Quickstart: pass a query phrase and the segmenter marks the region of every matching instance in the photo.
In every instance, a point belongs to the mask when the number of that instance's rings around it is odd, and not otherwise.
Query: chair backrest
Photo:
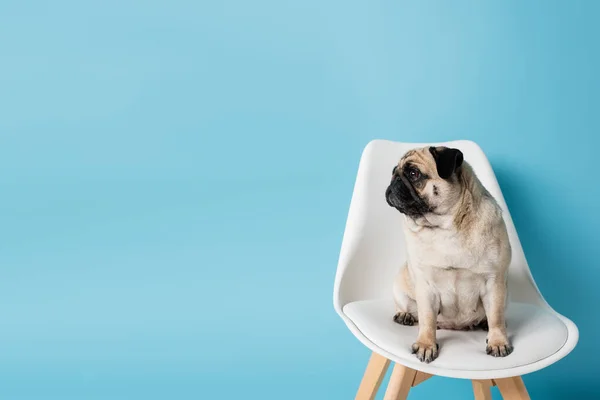
[[[463,152],[465,161],[469,162],[482,183],[494,197],[502,207],[512,249],[512,259],[509,271],[509,298],[514,301],[543,305],[547,305],[533,281],[525,256],[507,206],[492,168],[481,148],[473,141],[457,141],[442,143],[401,143],[382,140],[375,140],[368,144],[362,154],[344,235],[336,277],[334,292],[334,305],[339,312],[345,304],[353,301],[382,298],[390,298],[392,294],[393,280],[406,257],[404,234],[402,230],[403,220],[401,214],[386,203],[384,193],[390,181],[392,168],[407,150],[418,147],[440,145],[457,148]]]

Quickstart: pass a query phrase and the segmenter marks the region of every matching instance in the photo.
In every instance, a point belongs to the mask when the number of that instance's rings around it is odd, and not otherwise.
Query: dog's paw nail
[[[505,357],[511,354],[514,348],[507,342],[503,341],[495,342],[491,344],[489,342],[486,348],[486,353],[494,357]]]
[[[439,346],[436,342],[435,345],[427,345],[419,342],[415,342],[411,347],[412,351],[421,362],[429,363],[433,361],[438,357],[439,351]]]

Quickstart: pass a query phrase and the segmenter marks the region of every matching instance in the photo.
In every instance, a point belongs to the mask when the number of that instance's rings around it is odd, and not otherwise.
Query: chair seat
[[[506,316],[508,334],[514,349],[512,354],[503,358],[495,358],[486,354],[485,349],[486,331],[461,331],[437,330],[437,339],[440,346],[439,357],[429,365],[421,364],[411,352],[411,347],[417,336],[418,326],[402,326],[393,321],[395,307],[392,300],[378,299],[352,302],[343,306],[343,312],[355,325],[362,334],[377,347],[394,356],[395,361],[425,371],[434,366],[438,375],[457,376],[459,371],[465,371],[461,375],[468,379],[470,371],[490,371],[489,377],[494,377],[493,371],[504,371],[534,363],[553,355],[565,345],[568,337],[568,329],[564,322],[549,310],[529,304],[519,303],[509,303]],[[454,371],[450,374],[439,373],[440,369]],[[418,368],[419,364],[424,368]]]

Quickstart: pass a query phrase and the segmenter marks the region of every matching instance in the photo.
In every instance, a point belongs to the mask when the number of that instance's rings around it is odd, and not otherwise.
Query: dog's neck
[[[464,163],[459,174],[459,178],[462,192],[460,197],[461,199],[454,208],[453,217],[453,223],[456,229],[460,231],[467,231],[466,227],[474,223],[478,216],[483,202],[487,199],[492,199],[489,193],[481,183],[468,163]]]
[[[419,231],[423,229],[452,229],[453,225],[454,217],[451,215],[443,215],[437,214],[429,213],[422,216],[417,217],[413,217],[405,216],[405,222],[407,226],[411,231],[415,232]]]

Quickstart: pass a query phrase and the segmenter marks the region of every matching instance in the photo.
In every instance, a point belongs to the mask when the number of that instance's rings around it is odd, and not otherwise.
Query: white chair
[[[496,384],[505,399],[529,399],[521,376],[549,366],[571,352],[578,340],[578,329],[572,321],[554,311],[543,298],[532,277],[511,217],[492,168],[481,148],[472,141],[458,141],[430,144],[404,143],[376,140],[366,146],[361,159],[344,234],[334,288],[334,307],[354,335],[373,352],[355,399],[374,399],[390,361],[396,362],[385,395],[385,400],[405,399],[411,387],[434,375],[472,380],[476,399],[491,399],[490,387]],[[411,345],[417,337],[417,326],[401,326],[392,320],[395,311],[392,293],[392,282],[405,258],[404,238],[401,226],[403,222],[402,214],[387,205],[384,195],[393,167],[407,150],[428,145],[442,145],[460,149],[483,184],[495,198],[503,209],[513,254],[509,272],[509,303],[506,317],[509,337],[514,347],[514,352],[505,358],[495,358],[485,353],[486,331],[458,331],[438,330],[437,339],[440,345],[440,356],[430,364],[421,363],[411,352]]]

